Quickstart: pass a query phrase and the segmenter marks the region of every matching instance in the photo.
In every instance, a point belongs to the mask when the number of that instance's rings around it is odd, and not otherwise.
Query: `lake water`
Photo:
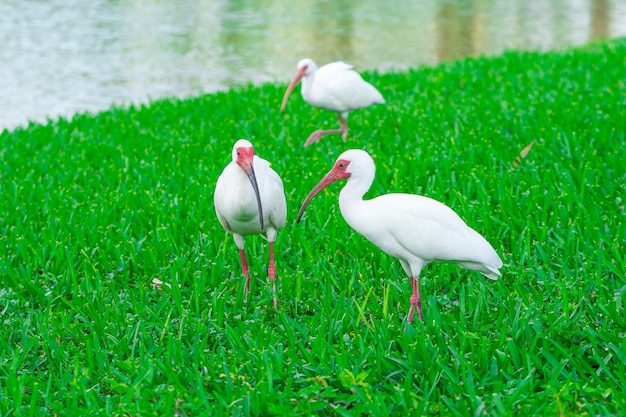
[[[182,97],[221,90],[246,82],[289,81],[300,58],[309,57],[321,64],[336,60],[352,63],[358,70],[377,69],[384,72],[470,56],[497,54],[507,49],[553,49],[582,44],[597,38],[626,36],[626,0],[618,0],[220,0],[3,0],[0,5],[0,129],[26,125],[28,120],[42,121],[85,111],[95,112],[117,104],[139,103],[166,96]]]

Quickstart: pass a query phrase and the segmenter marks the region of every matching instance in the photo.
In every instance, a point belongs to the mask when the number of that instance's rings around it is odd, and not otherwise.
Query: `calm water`
[[[321,63],[341,59],[354,64],[359,70],[374,69],[385,71],[441,62],[467,56],[498,54],[507,48],[552,49],[585,43],[596,38],[626,36],[626,0],[254,0],[2,0],[0,6],[0,129],[24,125],[29,120],[44,121],[48,118],[68,117],[77,112],[102,110],[116,104],[144,102],[164,96],[186,96],[225,89],[241,82],[289,81],[299,59],[308,56]]]

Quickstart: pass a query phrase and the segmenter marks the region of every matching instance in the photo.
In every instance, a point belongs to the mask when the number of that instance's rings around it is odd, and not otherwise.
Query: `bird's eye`
[[[339,168],[343,169],[345,168],[345,164],[342,162],[343,163],[339,163]]]

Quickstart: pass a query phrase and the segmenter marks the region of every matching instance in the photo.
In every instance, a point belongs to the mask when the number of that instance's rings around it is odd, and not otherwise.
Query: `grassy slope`
[[[291,98],[286,115],[277,112],[285,85],[252,87],[185,100],[161,100],[143,108],[119,109],[4,133],[0,137],[0,318],[0,413],[16,415],[57,414],[198,415],[213,409],[233,415],[287,413],[401,415],[412,409],[424,414],[466,415],[487,412],[504,415],[610,414],[625,407],[626,361],[624,300],[626,236],[624,212],[626,105],[626,40],[617,40],[560,53],[508,53],[501,57],[468,60],[396,74],[365,74],[383,93],[389,104],[354,112],[347,144],[333,136],[303,151],[301,145],[312,129],[337,122],[331,113],[311,109],[298,97]],[[348,146],[369,150],[377,164],[378,174],[369,196],[396,191],[425,194],[446,203],[489,239],[505,261],[504,278],[492,283],[478,274],[442,264],[425,268],[422,281],[425,323],[405,324],[411,286],[397,262],[381,253],[346,225],[337,208],[338,185],[314,199],[301,225],[294,222],[299,205],[336,158]],[[253,276],[250,302],[244,303],[239,261],[234,242],[219,226],[212,205],[213,187],[238,137],[247,137],[283,177],[288,199],[288,224],[277,240],[280,310],[273,311],[267,277],[267,245],[260,238],[247,238]],[[536,145],[516,169],[511,162],[531,140]],[[173,288],[151,288],[153,277],[169,283]]]

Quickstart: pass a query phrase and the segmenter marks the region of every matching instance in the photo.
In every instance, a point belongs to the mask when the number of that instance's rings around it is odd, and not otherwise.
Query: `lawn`
[[[353,112],[346,144],[336,135],[304,149],[301,145],[312,130],[337,125],[333,113],[310,108],[298,94],[291,98],[284,114],[278,112],[286,83],[251,86],[182,100],[170,99],[35,125],[0,133],[0,415],[139,415],[143,416],[252,415],[619,415],[626,407],[626,318],[624,307],[626,284],[626,150],[626,38],[559,52],[509,52],[497,57],[468,59],[396,73],[365,72],[363,77],[379,88],[388,103]],[[337,156],[348,148],[366,149],[377,163],[377,176],[367,197],[393,192],[421,193],[445,203],[490,241],[505,263],[498,282],[448,264],[432,264],[423,269],[421,283],[425,322],[406,323],[411,286],[399,263],[356,234],[341,217],[336,200],[342,184],[335,184],[312,201],[301,223],[295,223],[296,214],[308,192],[331,167]],[[220,226],[212,205],[216,179],[230,159],[234,141],[247,137],[284,180],[288,206],[287,225],[275,241],[279,307],[275,311],[267,272],[268,244],[258,236],[246,239],[252,278],[250,298],[245,302],[239,257],[233,239]],[[524,158],[519,153],[532,143]]]

